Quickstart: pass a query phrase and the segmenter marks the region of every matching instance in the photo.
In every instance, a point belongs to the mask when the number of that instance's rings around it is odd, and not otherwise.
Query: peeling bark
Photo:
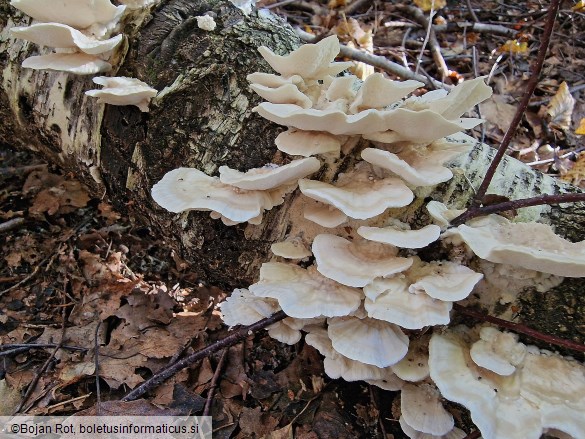
[[[319,231],[301,219],[300,208],[304,202],[298,191],[286,197],[284,204],[265,214],[263,225],[258,226],[242,225],[229,227],[209,218],[208,212],[192,212],[173,216],[157,206],[150,197],[150,188],[169,170],[182,166],[194,167],[213,175],[222,164],[244,171],[270,162],[281,164],[288,158],[276,150],[273,139],[284,129],[265,120],[250,111],[261,99],[249,90],[245,75],[257,71],[271,71],[256,50],[261,44],[286,54],[300,44],[294,32],[280,20],[245,16],[230,4],[214,0],[167,0],[149,13],[137,13],[125,19],[126,45],[117,55],[117,75],[135,77],[164,92],[154,100],[149,113],[142,113],[134,107],[103,106],[83,94],[94,87],[90,77],[23,69],[19,66],[25,57],[49,50],[9,37],[9,28],[30,23],[30,19],[10,7],[7,0],[0,0],[0,60],[2,88],[0,92],[0,142],[41,151],[48,158],[75,172],[99,196],[106,194],[117,208],[160,233],[168,245],[179,249],[202,280],[227,288],[246,286],[255,281],[260,264],[270,258],[269,245],[292,233],[309,237]],[[417,189],[417,199],[407,208],[390,210],[373,221],[381,225],[391,215],[411,223],[415,228],[426,223],[425,200],[429,198],[463,207],[473,194],[471,186],[478,187],[493,153],[487,145],[477,145],[472,154],[453,164],[456,178],[436,188]],[[490,191],[515,198],[547,193],[573,192],[577,189],[534,171],[512,159],[505,159]],[[521,217],[526,220],[539,220],[553,224],[559,233],[574,241],[585,239],[584,205],[573,205],[558,207],[535,207],[522,210]],[[319,175],[325,181],[333,181],[339,173],[352,167],[361,144],[349,155],[327,163]],[[199,29],[194,17],[208,12],[215,14],[218,27],[212,33]],[[351,221],[347,227],[355,229],[360,223]],[[576,288],[561,289],[574,293]]]

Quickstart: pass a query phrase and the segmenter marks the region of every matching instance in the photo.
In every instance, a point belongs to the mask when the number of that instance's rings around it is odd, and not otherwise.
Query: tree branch
[[[524,94],[511,123],[505,134],[503,139],[491,164],[486,173],[483,181],[478,189],[473,201],[472,207],[476,207],[480,206],[497,169],[521,120],[523,115],[527,108],[531,97],[538,83],[543,64],[546,56],[557,13],[560,5],[560,0],[551,0],[543,33],[541,37],[541,43],[538,52],[537,57],[532,70],[532,74],[528,81]]]
[[[255,332],[281,320],[287,317],[284,311],[279,311],[273,315],[248,326],[241,327],[226,337],[217,341],[203,349],[162,369],[125,396],[121,401],[130,401],[136,399],[157,386],[181,370],[210,355],[224,348],[232,346]]]

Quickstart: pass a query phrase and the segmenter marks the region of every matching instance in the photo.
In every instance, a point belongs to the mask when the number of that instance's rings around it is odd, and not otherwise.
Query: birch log
[[[274,139],[284,129],[261,118],[250,110],[262,100],[249,89],[245,76],[256,71],[271,72],[256,50],[263,44],[284,55],[300,44],[293,30],[276,17],[254,12],[247,16],[230,4],[214,0],[170,0],[157,3],[146,10],[135,10],[123,19],[124,47],[114,56],[115,75],[136,77],[162,92],[153,102],[149,113],[142,113],[137,108],[103,105],[85,95],[85,91],[94,88],[91,77],[25,69],[20,66],[25,57],[51,51],[12,37],[9,28],[30,24],[31,19],[9,6],[8,0],[0,0],[0,119],[0,143],[36,150],[78,176],[98,196],[106,194],[116,207],[160,234],[166,244],[179,250],[203,280],[226,288],[246,286],[255,281],[260,264],[271,257],[269,246],[293,233],[307,237],[317,232],[299,220],[303,200],[298,191],[286,197],[284,204],[267,213],[260,226],[242,225],[229,227],[209,218],[208,212],[193,212],[177,215],[170,214],[156,205],[150,197],[150,188],[168,171],[181,166],[195,167],[211,175],[217,175],[217,168],[223,164],[242,171],[270,163],[282,164],[286,158],[274,147]],[[439,187],[418,189],[416,200],[408,208],[389,210],[377,219],[381,224],[390,214],[412,224],[414,228],[429,221],[423,206],[430,198],[463,208],[481,181],[493,154],[490,146],[478,144],[470,155],[453,163],[455,178]],[[547,193],[574,192],[578,190],[531,169],[513,159],[505,159],[489,192],[519,198]],[[558,233],[573,241],[585,239],[585,210],[583,204],[527,208],[520,212],[523,219],[547,222],[554,225]],[[559,286],[560,303],[549,305],[560,310],[570,302],[575,314],[585,315],[579,280]],[[319,176],[323,181],[334,181],[338,173],[352,166],[356,159],[351,153],[338,160],[329,162]],[[211,12],[218,26],[214,31],[199,30],[195,17]],[[576,325],[567,336],[577,340],[585,340],[585,325]],[[530,304],[525,304],[527,319],[541,312]],[[557,318],[547,330],[559,333],[562,325]]]

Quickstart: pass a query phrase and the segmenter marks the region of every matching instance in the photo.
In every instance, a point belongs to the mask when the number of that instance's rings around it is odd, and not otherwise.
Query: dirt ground
[[[0,146],[0,342],[0,413],[70,414],[93,409],[99,401],[104,411],[147,414],[202,413],[212,383],[218,383],[210,411],[214,418],[214,438],[380,438],[405,438],[398,424],[399,404],[397,395],[360,382],[347,383],[325,377],[320,353],[302,341],[292,347],[276,342],[261,331],[233,347],[217,353],[180,372],[149,393],[144,401],[120,402],[122,397],[158,370],[228,334],[216,305],[230,293],[202,284],[186,262],[157,238],[157,233],[112,210],[107,200],[92,196],[70,175],[31,153]],[[498,145],[514,113],[535,56],[546,13],[544,2],[471,1],[472,14],[466,2],[448,1],[434,16],[441,53],[450,71],[445,82],[454,83],[486,74],[495,93],[478,111],[487,122],[473,134],[490,145]],[[509,152],[531,166],[585,188],[585,152],[580,126],[585,115],[585,11],[573,10],[574,2],[563,2],[541,80]],[[336,33],[343,42],[408,66],[441,81],[439,70],[427,47],[420,56],[427,30],[415,19],[415,2],[398,7],[394,2],[332,0],[328,2],[300,0],[258,3],[314,35]],[[454,404],[448,405],[458,425],[471,437],[478,436],[466,410]],[[470,32],[455,23],[476,21],[493,27],[481,32]],[[357,62],[355,75],[367,75],[372,68]]]

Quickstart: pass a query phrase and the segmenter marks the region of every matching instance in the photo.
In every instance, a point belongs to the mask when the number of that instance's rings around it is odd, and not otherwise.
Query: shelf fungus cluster
[[[109,36],[116,26],[126,7],[123,5],[115,6],[108,0],[91,1],[87,0],[73,0],[56,2],[47,0],[12,0],[10,4],[40,22],[26,27],[15,27],[11,31],[15,37],[27,40],[39,45],[55,48],[55,53],[30,57],[24,60],[23,67],[37,69],[55,70],[88,75],[109,71],[113,67],[107,61],[112,52],[122,41],[123,35]]]
[[[416,253],[438,239],[458,212],[434,202],[427,207],[435,223],[416,229],[392,217],[393,210],[411,205],[418,187],[433,186],[453,178],[451,170],[443,163],[471,149],[476,141],[461,132],[482,122],[462,115],[492,94],[482,78],[463,82],[449,93],[439,90],[418,97],[409,95],[423,84],[415,81],[397,82],[375,73],[361,82],[354,76],[338,76],[349,64],[334,61],[340,50],[336,36],[303,46],[283,57],[262,46],[260,53],[276,73],[254,73],[248,76],[252,89],[266,100],[254,109],[263,117],[288,128],[275,139],[276,149],[293,157],[285,166],[272,165],[241,172],[221,166],[217,178],[195,169],[183,168],[171,171],[151,189],[154,200],[169,211],[204,210],[228,225],[242,223],[261,224],[263,212],[281,204],[285,195],[299,188],[301,194],[291,202],[291,225],[285,240],[271,246],[276,258],[261,265],[259,281],[236,291],[220,306],[226,325],[249,325],[282,309],[289,317],[267,328],[271,337],[292,345],[303,337],[323,355],[326,375],[351,381],[362,380],[387,390],[402,391],[400,424],[409,438],[464,438],[466,433],[454,427],[453,416],[441,405],[441,396],[466,404],[442,382],[451,366],[450,356],[440,352],[439,341],[431,342],[431,362],[428,349],[430,336],[416,330],[449,323],[453,303],[467,298],[482,281],[483,274],[452,260],[424,261]],[[571,247],[572,260],[557,268],[543,253],[558,256],[568,250],[547,234],[548,251],[532,252],[516,242],[520,235],[530,235],[497,218],[495,229],[476,222],[444,233],[445,238],[460,246],[467,245],[478,256],[494,263],[519,264],[527,271],[540,270],[562,276],[583,276],[583,245]],[[485,343],[474,349],[482,368],[491,361],[495,370],[506,373],[526,361],[509,340],[485,329]],[[512,437],[498,431],[496,404],[479,396],[477,404],[468,407],[490,413],[491,420],[478,423],[485,438]],[[488,353],[501,338],[511,350],[502,359]],[[342,173],[330,176],[341,160],[345,165]],[[492,242],[496,238],[510,245],[504,250]],[[573,434],[574,427],[564,428],[555,422],[554,428]],[[321,181],[309,178],[319,170]],[[530,392],[546,393],[543,387]],[[469,370],[464,359],[460,368]]]
[[[472,419],[484,438],[537,439],[545,432],[560,431],[575,438],[582,438],[585,431],[585,368],[582,364],[554,353],[519,343],[516,335],[501,332],[491,326],[472,331],[468,328],[457,327],[441,334],[435,333],[431,338],[429,350],[429,362],[430,376],[445,398],[463,405],[470,410]]]
[[[113,67],[110,61],[115,50],[119,48],[123,38],[122,34],[111,36],[118,26],[120,20],[126,9],[126,5],[115,6],[108,0],[67,0],[58,2],[51,0],[11,0],[11,5],[33,18],[36,22],[28,26],[11,28],[11,33],[14,37],[26,40],[41,46],[46,46],[54,49],[52,53],[30,56],[23,61],[22,67],[31,69],[55,71],[81,75],[92,75],[111,71]],[[122,77],[95,77],[94,83],[106,86],[101,90],[86,91],[86,95],[99,97],[99,102],[115,105],[135,105],[142,111],[148,111],[148,104],[157,91],[138,79]]]

